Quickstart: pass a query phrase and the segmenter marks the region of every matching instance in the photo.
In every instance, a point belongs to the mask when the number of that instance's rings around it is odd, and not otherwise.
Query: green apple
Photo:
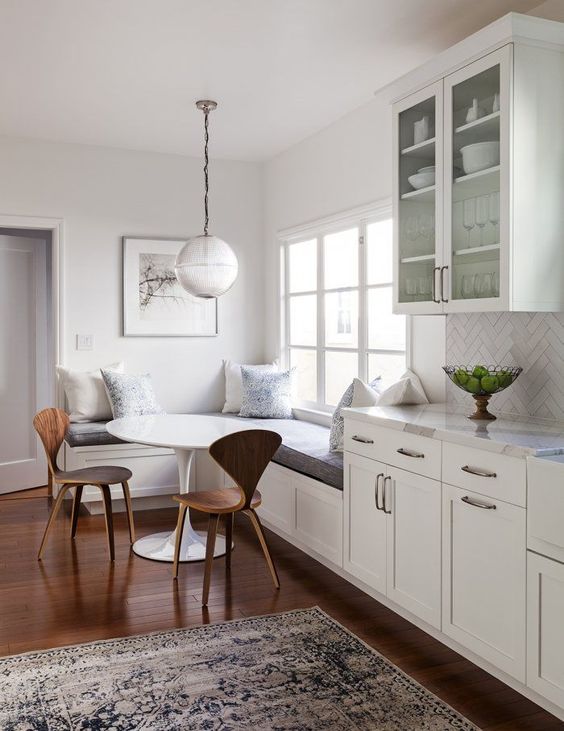
[[[512,374],[506,371],[502,371],[498,374],[499,388],[505,388],[511,385],[513,379]]]
[[[494,393],[499,387],[499,378],[495,375],[489,375],[481,377],[481,386],[483,390],[487,393]]]
[[[454,377],[455,375],[455,381],[462,386],[466,384],[470,376],[470,374],[464,369],[459,368],[455,372]]]
[[[481,390],[481,383],[479,379],[473,376],[470,376],[464,387],[467,391],[473,394],[478,394]]]
[[[475,378],[480,379],[485,376],[489,376],[489,372],[484,366],[480,365],[477,365],[473,370],[472,374]]]

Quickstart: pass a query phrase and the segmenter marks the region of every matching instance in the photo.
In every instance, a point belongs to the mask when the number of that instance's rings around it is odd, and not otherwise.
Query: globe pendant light
[[[216,298],[228,291],[235,281],[238,271],[238,262],[236,256],[230,246],[223,240],[208,233],[209,216],[208,209],[208,201],[209,181],[208,172],[209,112],[217,108],[217,102],[209,100],[196,101],[196,107],[204,112],[205,148],[205,159],[204,170],[205,192],[204,198],[205,220],[203,235],[190,238],[180,251],[176,258],[175,269],[176,276],[181,286],[189,293],[196,297],[207,299]]]

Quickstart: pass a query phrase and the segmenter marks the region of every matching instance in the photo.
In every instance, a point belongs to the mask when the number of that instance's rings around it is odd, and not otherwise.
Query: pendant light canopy
[[[195,103],[204,114],[205,145],[204,152],[205,159],[204,170],[205,192],[204,199],[205,219],[203,235],[190,238],[176,257],[175,271],[178,281],[185,290],[194,296],[207,299],[219,297],[227,291],[234,284],[238,271],[238,264],[236,256],[230,246],[223,240],[208,233],[209,216],[208,207],[209,178],[208,173],[209,112],[217,108],[217,102],[209,100],[202,100]]]

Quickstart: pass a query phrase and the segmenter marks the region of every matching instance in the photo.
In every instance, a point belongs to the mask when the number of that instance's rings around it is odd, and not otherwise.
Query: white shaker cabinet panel
[[[441,486],[440,482],[402,470],[389,467],[386,482],[386,505],[390,511],[388,520],[387,543],[387,594],[389,598],[439,629],[441,625]]]
[[[526,548],[526,509],[447,485],[443,485],[443,632],[475,653],[523,683],[525,679],[525,662]]]
[[[345,545],[343,567],[353,575],[371,587],[385,594],[386,590],[386,540],[387,514],[376,505],[382,505],[383,493],[383,480],[386,474],[386,466],[373,460],[347,453],[345,457],[344,512],[344,540]]]

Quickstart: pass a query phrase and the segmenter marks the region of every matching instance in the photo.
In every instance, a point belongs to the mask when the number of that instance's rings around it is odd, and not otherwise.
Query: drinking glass
[[[475,295],[475,283],[476,275],[472,274],[466,274],[462,276],[462,287],[461,289],[462,297],[466,299],[473,298]]]
[[[488,298],[492,296],[493,288],[493,273],[483,273],[480,275],[480,279],[478,287],[478,296],[481,298]]]
[[[499,243],[498,227],[500,215],[500,195],[499,190],[490,194],[489,199],[489,222],[493,225],[494,229],[494,243]]]
[[[408,216],[406,223],[406,234],[408,239],[413,242],[418,238],[419,232],[418,220],[416,216]]]
[[[430,240],[434,232],[434,216],[430,213],[423,213],[419,215],[418,223],[420,235],[425,239]]]
[[[411,277],[407,277],[405,285],[406,294],[411,295],[417,295],[417,280]]]
[[[467,247],[470,248],[470,238],[471,232],[475,225],[475,199],[468,199],[463,201],[463,226],[466,230],[467,234]]]
[[[489,196],[483,195],[476,198],[476,223],[480,229],[480,246],[483,246],[483,236],[484,228],[488,222],[489,218]]]
[[[431,291],[431,278],[426,276],[420,276],[417,281],[418,294],[423,296],[430,295]]]

